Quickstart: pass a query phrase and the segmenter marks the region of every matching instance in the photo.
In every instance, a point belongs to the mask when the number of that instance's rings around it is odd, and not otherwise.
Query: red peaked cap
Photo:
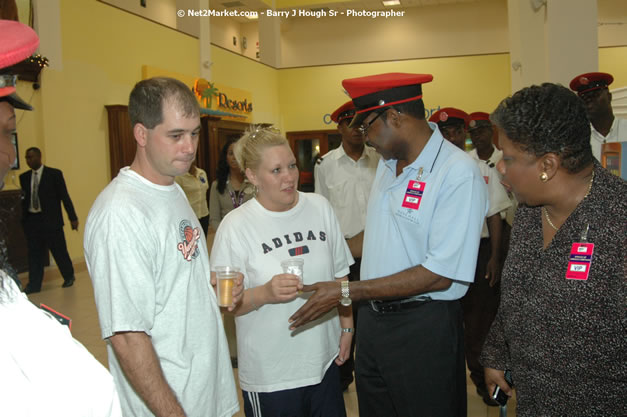
[[[491,126],[492,124],[489,117],[489,114],[484,112],[472,112],[468,117],[468,122],[469,130],[471,130],[485,126]]]
[[[576,76],[570,83],[570,89],[576,92],[580,96],[586,92],[608,87],[612,83],[614,79],[611,74],[599,72],[590,72],[592,73],[587,73]]]
[[[352,99],[341,106],[332,113],[331,118],[334,122],[338,124],[342,121],[348,119],[350,124],[350,120],[355,116],[356,111]]]
[[[411,101],[422,99],[422,90],[421,85],[433,81],[433,76],[429,74],[389,73],[375,75],[343,80],[342,85],[352,99],[356,109],[356,114],[349,127],[359,126],[369,113],[375,110]]]
[[[2,69],[13,65],[26,59],[35,51],[39,44],[39,39],[34,30],[27,26],[16,21],[0,20],[0,97],[3,101],[7,101],[17,108],[28,110],[33,108],[15,95],[17,77],[6,73]]]
[[[456,108],[450,107],[446,107],[440,109],[432,114],[428,121],[436,123],[441,127],[453,125],[462,124],[466,125],[468,118],[468,114],[462,110]]]

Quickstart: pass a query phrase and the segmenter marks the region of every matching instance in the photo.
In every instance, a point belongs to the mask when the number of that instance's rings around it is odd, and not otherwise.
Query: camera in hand
[[[505,406],[509,398],[507,394],[497,385],[491,397],[501,406]],[[510,370],[505,370],[504,377],[509,386],[513,388],[514,387],[512,378]]]

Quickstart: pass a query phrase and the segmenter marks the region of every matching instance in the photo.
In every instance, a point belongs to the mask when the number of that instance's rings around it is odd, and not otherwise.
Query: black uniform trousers
[[[451,301],[426,301],[408,309],[395,312],[377,313],[365,302],[360,309],[355,369],[360,417],[465,417],[467,413],[466,382],[464,357],[462,315],[459,300]]]
[[[491,255],[491,247],[489,238],[482,238],[480,244],[474,282],[470,286],[466,295],[461,299],[464,321],[464,332],[466,359],[471,379],[478,389],[485,389],[484,372],[483,366],[479,362],[479,358],[484,343],[492,323],[496,315],[500,300],[500,282],[493,287],[489,287],[489,280],[485,280],[486,268]]]
[[[41,289],[44,269],[44,263],[47,249],[49,249],[65,281],[67,281],[74,278],[74,269],[67,248],[64,232],[62,227],[56,228],[51,228],[45,224],[44,215],[29,213],[24,222],[24,229],[26,237],[28,250],[29,278],[28,288],[32,290],[37,291]]]
[[[340,381],[342,389],[346,389],[353,380],[354,362],[354,354],[356,343],[356,330],[353,336],[349,358],[345,362],[344,364],[339,367]],[[350,266],[350,271],[348,277],[349,281],[351,282],[360,280],[360,272],[361,258],[356,258],[354,264]],[[357,328],[358,313],[360,302],[353,302],[352,305],[354,328]]]

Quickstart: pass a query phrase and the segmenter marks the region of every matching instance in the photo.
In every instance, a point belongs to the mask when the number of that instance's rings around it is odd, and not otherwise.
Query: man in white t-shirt
[[[627,119],[615,118],[611,103],[612,99],[612,95],[609,91],[608,87],[614,80],[611,74],[599,72],[593,72],[576,76],[570,83],[571,90],[575,91],[583,101],[586,107],[587,114],[591,124],[591,143],[593,155],[597,160],[601,161],[602,147],[603,143],[627,141]]]
[[[110,369],[117,384],[124,415],[210,416],[221,417],[232,416],[239,408],[227,346],[215,295],[212,287],[206,240],[200,224],[181,188],[174,181],[174,177],[186,173],[195,157],[200,129],[198,102],[188,87],[179,81],[169,78],[154,78],[138,82],[129,96],[129,112],[138,153],[130,167],[125,167],[97,198],[87,218],[84,246],[86,261],[93,284],[103,338],[107,340]],[[243,289],[240,278],[232,294],[238,303]]]

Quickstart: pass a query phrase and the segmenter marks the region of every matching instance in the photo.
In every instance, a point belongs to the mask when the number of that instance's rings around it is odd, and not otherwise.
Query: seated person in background
[[[243,389],[245,416],[314,416],[337,417],[346,415],[338,368],[348,358],[353,334],[352,309],[340,306],[302,329],[290,331],[287,318],[306,302],[306,297],[298,295],[302,285],[296,275],[282,273],[281,261],[298,257],[304,260],[304,282],[327,281],[346,281],[352,258],[331,205],[326,199],[316,194],[297,192],[299,172],[287,139],[273,129],[253,127],[236,143],[235,154],[248,179],[258,190],[255,198],[228,214],[218,228],[211,256],[211,264],[238,267],[244,275],[245,290],[241,304],[234,311],[236,315],[240,385]]]
[[[590,141],[590,127],[583,102],[565,87],[547,83],[525,88],[503,100],[490,117],[498,129],[503,158],[497,165],[505,183],[512,189],[520,204],[515,217],[508,256],[503,271],[499,310],[486,339],[480,359],[484,366],[487,388],[491,393],[496,385],[510,395],[512,390],[504,378],[504,370],[509,369],[516,389],[516,413],[518,417],[555,416],[627,416],[627,340],[625,336],[627,283],[625,279],[627,244],[627,183],[600,166],[593,157]]]
[[[34,306],[19,289],[17,273],[9,263],[4,232],[6,228],[4,216],[0,216],[0,275],[0,333],[2,337],[0,344],[0,416],[15,417],[28,416],[79,417],[87,416],[100,417],[117,417],[122,415],[117,392],[111,375],[79,342],[73,339],[68,329],[51,316]],[[3,186],[4,178],[16,156],[16,151],[10,136],[16,129],[16,118],[14,108],[33,109],[15,94],[15,78],[13,74],[1,74],[0,80],[4,82],[4,87],[0,89],[0,190]],[[0,63],[8,67],[27,58],[38,46],[39,40],[35,32],[29,27],[14,21],[0,20]]]
[[[226,214],[251,199],[254,195],[254,188],[246,179],[233,154],[233,144],[237,141],[231,138],[223,147],[219,158],[217,173],[217,179],[211,184],[209,207],[211,229],[214,234],[218,226]]]
[[[202,169],[197,167],[195,162],[190,167],[189,172],[183,175],[175,177],[175,181],[183,189],[191,207],[199,220],[206,237],[208,231],[209,219],[209,211],[207,203],[207,193],[209,186],[206,172]]]

